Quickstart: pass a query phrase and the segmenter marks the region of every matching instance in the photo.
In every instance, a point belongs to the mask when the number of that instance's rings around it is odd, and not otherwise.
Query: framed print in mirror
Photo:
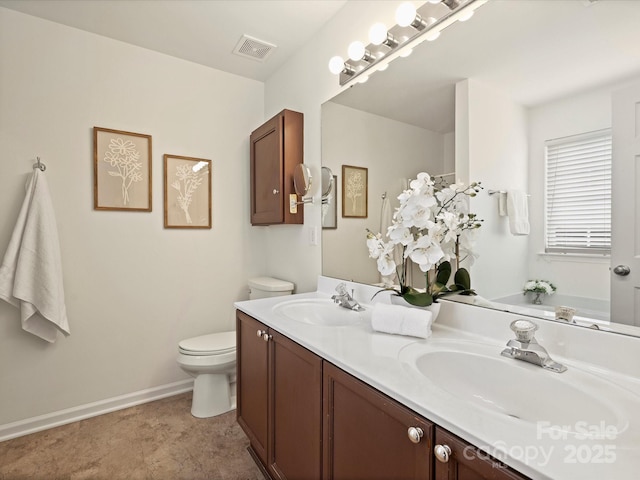
[[[344,165],[342,167],[342,217],[368,218],[368,169],[363,167]]]
[[[151,177],[152,139],[151,135],[94,127],[93,131],[94,141],[94,210],[152,211],[152,192]]]
[[[322,218],[321,223],[323,229],[337,229],[337,198],[336,194],[337,176],[333,174],[333,187],[324,199],[322,199]]]
[[[195,228],[208,229],[212,228],[211,174],[212,164],[211,160],[189,157],[165,154],[164,159],[164,228]]]

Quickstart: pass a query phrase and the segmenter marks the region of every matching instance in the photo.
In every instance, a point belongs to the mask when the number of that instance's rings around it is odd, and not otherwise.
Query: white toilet
[[[177,363],[186,372],[195,377],[194,383],[191,413],[194,417],[205,418],[222,414],[235,408],[235,404],[232,400],[230,384],[235,382],[236,360],[236,331],[229,331],[204,335],[184,340],[179,342],[178,349]],[[294,287],[292,283],[268,277],[249,279],[250,299],[264,298],[291,294]]]

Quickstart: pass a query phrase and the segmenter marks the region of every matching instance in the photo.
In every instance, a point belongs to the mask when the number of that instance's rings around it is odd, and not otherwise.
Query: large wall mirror
[[[368,168],[368,218],[341,218],[336,228],[323,228],[323,275],[370,284],[380,283],[380,277],[366,247],[366,230],[382,231],[381,212],[385,196],[395,209],[398,195],[418,172],[427,171],[441,181],[480,181],[486,189],[471,201],[471,210],[484,220],[476,246],[478,257],[471,268],[472,284],[479,297],[471,297],[478,305],[555,320],[555,306],[561,305],[576,308],[575,318],[592,327],[635,335],[640,333],[633,311],[617,310],[610,297],[633,278],[612,275],[610,255],[545,254],[545,141],[612,128],[612,94],[640,82],[640,27],[640,1],[535,0],[488,0],[468,22],[452,24],[436,41],[420,43],[408,57],[395,59],[384,72],[374,72],[367,82],[353,85],[322,106],[322,164],[338,175],[336,192],[340,192],[342,164]],[[498,197],[488,192],[513,190],[524,191],[528,196],[530,235],[511,235],[508,219],[499,214]],[[541,306],[534,305],[521,289],[531,279],[547,279],[558,288]],[[612,238],[640,231],[633,213],[623,229],[614,220]],[[628,202],[636,202],[636,195],[628,191]],[[337,194],[338,212],[342,200]]]

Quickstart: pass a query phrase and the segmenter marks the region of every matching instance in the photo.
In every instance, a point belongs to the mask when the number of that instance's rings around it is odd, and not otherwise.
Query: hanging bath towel
[[[27,331],[51,343],[55,342],[58,330],[66,335],[70,334],[64,298],[61,257],[56,223],[45,174],[36,168],[29,182],[26,195],[0,269],[0,298],[20,309],[22,328]]]
[[[509,190],[507,194],[507,209],[509,220],[510,230],[513,235],[528,235],[530,232],[530,226],[528,216],[528,201],[526,193],[518,190]]]

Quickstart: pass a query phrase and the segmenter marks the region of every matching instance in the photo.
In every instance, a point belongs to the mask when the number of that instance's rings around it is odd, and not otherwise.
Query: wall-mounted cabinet
[[[295,207],[295,213],[290,210],[290,197],[295,194],[293,182],[293,173],[296,165],[303,163],[303,113],[288,110],[284,110],[250,133],[251,225],[294,224],[304,224],[303,204]]]

